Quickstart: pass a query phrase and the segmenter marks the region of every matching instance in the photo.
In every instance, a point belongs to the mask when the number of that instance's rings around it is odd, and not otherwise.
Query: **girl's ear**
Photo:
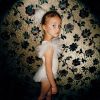
[[[46,26],[44,25],[42,25],[43,30],[46,30]]]

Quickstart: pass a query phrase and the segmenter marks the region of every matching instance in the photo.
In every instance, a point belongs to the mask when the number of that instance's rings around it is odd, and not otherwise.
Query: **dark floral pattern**
[[[95,65],[99,64],[99,63],[98,59],[93,59],[93,65]]]
[[[72,32],[73,28],[74,30],[74,25],[73,25],[70,23],[66,24],[64,26],[65,31],[68,33],[68,32]]]
[[[24,39],[29,39],[30,36],[28,32],[24,32],[23,35]]]
[[[72,37],[74,37],[74,41],[79,41],[80,37],[76,34]]]
[[[84,18],[89,16],[89,12],[88,9],[85,8],[86,9],[82,8],[84,9],[81,9],[79,15],[80,17]]]
[[[39,0],[40,5],[41,4],[48,3],[48,0]]]
[[[23,41],[21,44],[22,48],[25,49],[29,46],[29,45],[28,41]]]
[[[88,38],[91,34],[90,30],[86,29],[82,31],[82,35],[84,38]]]
[[[31,30],[31,31],[33,35],[38,35],[36,34],[40,32],[39,27],[34,26]]]
[[[75,51],[77,49],[78,45],[76,43],[72,43],[69,47],[70,51]]]
[[[89,49],[85,51],[86,56],[88,57],[92,57],[94,53],[94,50],[90,49]]]
[[[13,24],[14,29],[16,30],[20,29],[22,25],[20,21],[19,20],[15,20]]]
[[[94,73],[96,71],[96,67],[94,66],[90,67],[89,66],[89,71],[90,73]]]
[[[74,81],[71,77],[68,77],[68,82],[71,83]]]
[[[26,14],[28,14],[30,16],[35,14],[35,9],[33,9],[33,5],[30,5],[26,7]]]
[[[68,71],[64,70],[60,70],[59,73],[61,77],[66,76],[68,73]]]
[[[69,0],[60,0],[59,5],[60,9],[63,10],[67,8],[69,6],[68,1]]]
[[[80,61],[78,57],[77,59],[74,59],[72,63],[75,67],[76,66],[80,65]]]
[[[74,78],[77,80],[80,80],[83,76],[84,75],[77,73],[79,74],[76,74]]]
[[[28,58],[27,56],[26,62],[30,64],[31,64],[35,62],[35,58],[34,60],[33,56],[29,56]]]

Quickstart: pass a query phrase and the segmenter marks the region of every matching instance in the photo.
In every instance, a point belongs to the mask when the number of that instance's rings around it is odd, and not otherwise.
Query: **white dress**
[[[33,79],[35,82],[39,82],[43,80],[47,80],[47,77],[45,69],[45,62],[44,53],[47,51],[45,50],[49,50],[50,47],[53,47],[54,50],[52,62],[53,62],[52,65],[52,69],[55,80],[57,77],[58,63],[58,57],[61,52],[61,46],[59,44],[59,39],[53,39],[53,40],[49,42],[47,41],[43,41],[41,45],[37,47],[38,54],[39,58],[42,58],[43,62],[42,66],[40,67],[33,78]]]

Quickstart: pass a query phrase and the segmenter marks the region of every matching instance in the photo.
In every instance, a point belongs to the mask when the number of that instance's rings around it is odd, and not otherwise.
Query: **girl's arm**
[[[46,72],[48,79],[51,85],[51,86],[55,88],[56,86],[56,85],[53,74],[52,70],[52,66],[53,52],[54,52],[52,47],[50,48],[46,51],[44,56],[45,58],[45,59]]]

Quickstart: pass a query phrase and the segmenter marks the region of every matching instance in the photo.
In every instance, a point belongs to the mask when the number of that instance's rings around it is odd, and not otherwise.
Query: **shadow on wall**
[[[100,21],[100,12],[99,5],[100,7],[99,2],[99,1],[94,2],[96,1],[94,0],[90,1],[92,0],[78,0],[81,2],[87,7],[89,8],[91,13]]]
[[[20,0],[0,0],[0,23],[6,14],[11,8],[14,4],[15,3],[17,3],[15,2]]]

